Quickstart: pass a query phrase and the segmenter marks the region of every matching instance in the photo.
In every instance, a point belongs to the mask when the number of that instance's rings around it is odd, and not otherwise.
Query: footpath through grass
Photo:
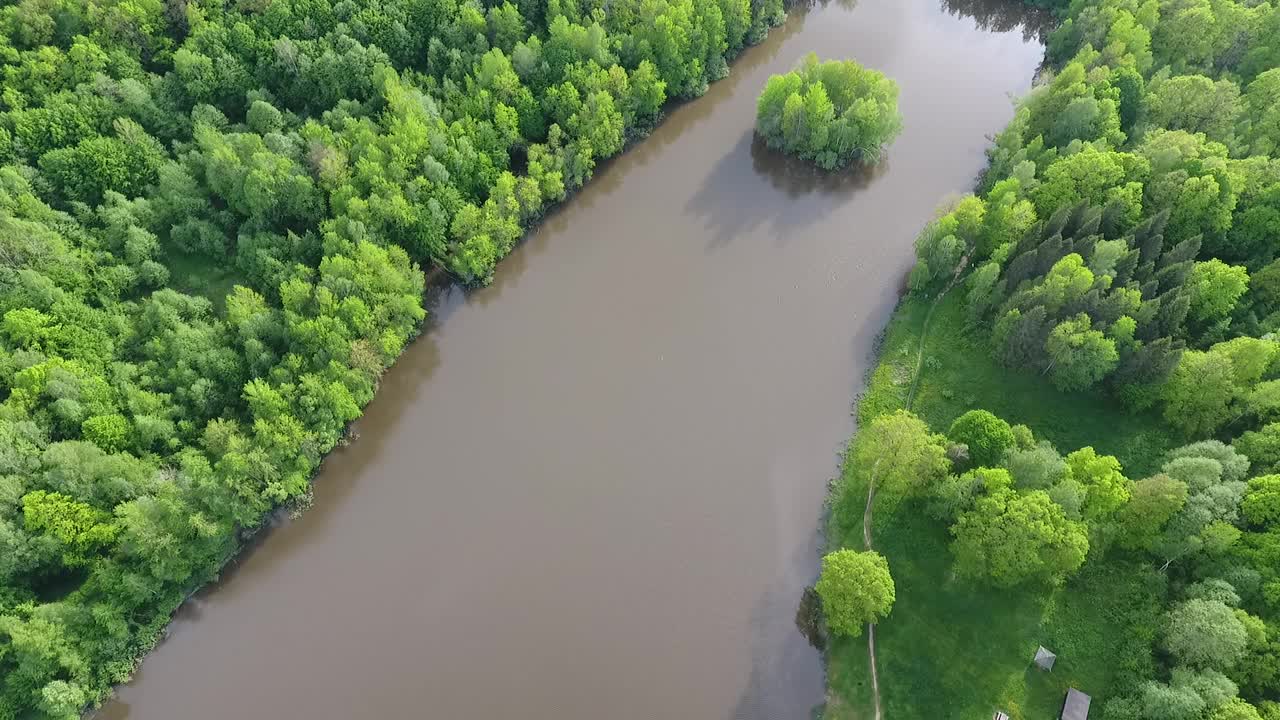
[[[1149,567],[1118,554],[1092,559],[1064,587],[1031,586],[1002,590],[954,578],[947,527],[927,516],[918,505],[906,504],[890,514],[877,510],[874,521],[875,548],[887,557],[898,589],[893,613],[877,627],[877,657],[883,707],[886,718],[989,718],[999,708],[1016,720],[1057,717],[1067,687],[1077,687],[1101,702],[1121,675],[1147,672],[1155,630],[1151,622],[1163,609],[1163,579]],[[962,300],[958,291],[943,299],[933,314],[925,344],[920,379],[911,410],[941,433],[965,410],[985,408],[1013,423],[1024,423],[1064,453],[1086,445],[1120,458],[1129,477],[1142,478],[1156,469],[1163,454],[1177,443],[1155,416],[1131,414],[1099,394],[1071,395],[1060,393],[1041,377],[999,367],[980,337],[964,333]],[[887,330],[879,364],[859,405],[859,423],[903,407],[911,386],[928,302],[907,298],[897,310]],[[828,647],[828,720],[873,717],[866,637],[850,639],[833,638]],[[846,465],[840,494],[833,496],[827,548],[862,548],[862,521],[866,489]],[[1040,643],[1059,654],[1052,674],[1039,671],[1030,661]]]
[[[954,419],[970,409],[987,409],[1010,423],[1028,425],[1038,438],[1047,439],[1064,453],[1090,444],[1101,453],[1118,456],[1130,478],[1142,478],[1157,470],[1164,452],[1179,444],[1156,415],[1130,413],[1100,393],[1061,393],[1039,374],[1004,368],[993,359],[984,333],[965,332],[962,293],[958,289],[946,295],[936,308],[925,343],[919,383],[911,409],[937,432],[945,432]],[[887,327],[879,363],[858,406],[859,423],[903,407],[911,382],[928,302],[907,297],[899,307]]]

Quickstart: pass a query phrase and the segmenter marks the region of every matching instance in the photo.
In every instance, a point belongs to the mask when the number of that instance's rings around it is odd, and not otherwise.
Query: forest
[[[1070,682],[1095,696],[1094,714],[1108,720],[1273,720],[1280,717],[1280,198],[1280,8],[1267,0],[1076,0],[1051,4],[1060,21],[1047,38],[1047,68],[988,152],[990,162],[974,193],[958,201],[919,234],[909,296],[898,309],[832,499],[831,550],[870,552],[873,527],[893,581],[865,569],[861,576],[891,589],[879,598],[849,600],[827,587],[827,609],[868,620],[883,616],[882,683],[889,714],[920,718],[962,707],[975,716],[1003,710],[1015,718],[1056,715]],[[867,644],[837,639],[831,652],[829,717],[857,716],[866,703]],[[965,648],[967,669],[937,673],[935,662],[907,656],[939,633],[960,637],[986,627],[985,649]],[[1068,659],[1043,678],[1026,669],[1038,642],[1057,645]]]
[[[344,0],[20,0],[0,7],[0,371],[0,718],[75,718],[130,675],[183,598],[210,579],[272,510],[306,496],[311,475],[372,397],[381,375],[422,327],[425,277],[438,269],[465,283],[484,283],[531,223],[590,179],[596,164],[648,133],[669,101],[695,97],[728,72],[728,61],[785,17],[781,0],[390,1]]]

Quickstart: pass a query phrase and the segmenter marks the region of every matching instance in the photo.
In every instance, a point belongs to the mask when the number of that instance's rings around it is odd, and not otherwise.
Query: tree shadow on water
[[[807,720],[824,698],[824,674],[820,653],[791,620],[803,595],[802,583],[796,572],[803,570],[806,577],[816,574],[818,561],[817,532],[813,541],[798,549],[793,557],[794,568],[791,577],[774,582],[762,596],[752,614],[752,665],[746,688],[733,708],[727,720]]]
[[[1011,32],[1020,29],[1025,41],[1046,42],[1049,33],[1055,25],[1055,19],[1051,11],[1045,8],[1036,6],[1022,0],[941,0],[941,7],[949,14],[973,18],[980,29],[990,32]]]
[[[846,169],[833,172],[822,171],[809,163],[770,148],[754,131],[748,131],[711,170],[699,191],[690,198],[685,211],[703,218],[710,232],[711,247],[725,246],[736,237],[764,226],[768,227],[776,240],[790,239],[846,202],[886,173],[889,167],[887,155],[874,165],[855,164]]]

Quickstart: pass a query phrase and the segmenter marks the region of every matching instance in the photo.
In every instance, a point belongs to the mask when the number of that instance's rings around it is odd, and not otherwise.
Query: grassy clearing
[[[1162,610],[1163,580],[1148,566],[1116,554],[1092,561],[1062,588],[1032,587],[998,590],[952,577],[948,530],[909,503],[892,514],[877,512],[873,527],[875,547],[888,558],[897,586],[897,601],[891,616],[877,628],[877,657],[886,718],[988,718],[998,708],[1017,718],[1055,718],[1067,687],[1073,686],[1102,699],[1122,676],[1143,672],[1151,662],[1152,623]],[[994,361],[980,339],[963,333],[963,306],[957,292],[939,304],[932,319],[912,409],[936,430],[945,430],[954,418],[975,406],[988,409],[1012,422],[1025,424],[1066,452],[1088,444],[1120,458],[1133,478],[1153,471],[1165,451],[1177,443],[1154,416],[1130,414],[1099,394],[1065,395],[1036,375],[1006,370]],[[928,303],[908,298],[897,310],[886,332],[880,362],[859,405],[860,422],[904,406],[912,381]],[[866,638],[834,640],[828,650],[829,699],[826,717],[833,720],[872,717]],[[846,466],[841,491],[834,498],[828,531],[829,547],[861,547],[862,515],[866,489]],[[1060,656],[1052,674],[1039,671],[1030,662],[1039,643]]]
[[[1130,477],[1143,477],[1156,470],[1164,453],[1179,443],[1155,414],[1131,414],[1101,393],[1061,393],[1038,374],[1004,368],[993,359],[981,333],[969,334],[964,331],[964,307],[958,290],[945,297],[934,313],[925,347],[919,386],[911,409],[937,431],[944,432],[956,417],[973,408],[987,409],[1010,422],[1031,426],[1037,437],[1051,440],[1063,453],[1088,445],[1120,459]],[[886,332],[880,362],[859,405],[860,422],[903,407],[914,371],[921,330],[928,307],[926,302],[907,298],[897,310]]]
[[[166,265],[170,272],[169,287],[189,295],[204,297],[212,302],[215,308],[221,311],[225,304],[226,298],[236,284],[249,284],[228,260],[225,265],[220,267],[210,264],[208,257],[169,251],[165,256]]]

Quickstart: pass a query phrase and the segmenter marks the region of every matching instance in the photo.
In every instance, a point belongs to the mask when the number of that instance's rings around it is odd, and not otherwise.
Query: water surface
[[[298,520],[281,524],[177,615],[170,634],[101,715],[112,720],[206,720],[400,718],[562,720],[802,719],[823,696],[820,662],[792,624],[796,601],[816,572],[819,515],[827,481],[852,427],[850,405],[909,264],[912,238],[941,202],[972,187],[990,135],[1012,116],[1009,95],[1027,89],[1043,50],[1013,1],[863,0],[793,11],[789,22],[733,63],[732,76],[674,112],[651,137],[612,163],[500,265],[494,285],[470,294],[446,288],[432,305],[432,328],[397,362],[356,428],[359,438],[327,459],[316,483],[314,507]],[[762,148],[751,134],[756,95],[769,75],[787,70],[810,50],[824,57],[851,57],[887,73],[901,84],[905,130],[878,168],[821,177]]]

